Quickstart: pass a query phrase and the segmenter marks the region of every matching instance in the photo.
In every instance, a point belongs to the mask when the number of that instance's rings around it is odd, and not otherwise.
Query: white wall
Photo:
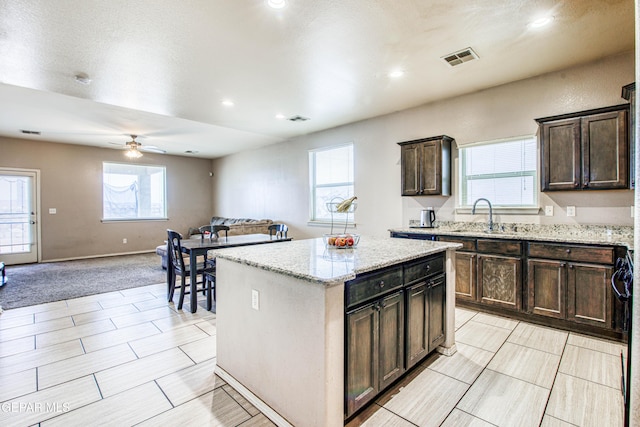
[[[486,221],[483,216],[455,215],[454,210],[457,194],[456,179],[453,184],[454,197],[400,197],[400,149],[396,142],[445,134],[455,138],[458,145],[481,141],[537,133],[536,118],[626,103],[621,97],[621,87],[634,81],[634,54],[630,52],[586,65],[524,80],[466,95],[296,138],[283,143],[214,160],[213,165],[215,175],[213,182],[214,214],[235,217],[269,218],[287,223],[294,238],[319,236],[329,228],[309,226],[308,149],[354,142],[355,156],[355,193],[358,197],[358,208],[355,215],[359,234],[388,235],[387,229],[408,225],[409,219],[419,219],[419,210],[430,205],[436,208],[438,219]],[[542,193],[539,198],[541,206],[554,205],[554,217],[546,217],[542,214],[521,216],[499,215],[497,220],[502,222],[561,223],[633,225],[629,207],[633,204],[633,192],[629,190],[611,191]],[[566,217],[564,210],[568,205],[576,206],[576,217]],[[457,149],[452,163],[457,167]]]

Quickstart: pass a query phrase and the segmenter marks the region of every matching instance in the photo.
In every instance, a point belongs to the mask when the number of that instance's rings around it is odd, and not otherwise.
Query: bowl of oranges
[[[323,240],[327,248],[336,248],[343,249],[352,248],[356,247],[360,239],[360,235],[356,234],[323,234]]]

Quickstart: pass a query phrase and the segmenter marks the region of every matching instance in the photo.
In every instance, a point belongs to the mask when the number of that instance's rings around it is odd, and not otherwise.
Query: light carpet
[[[166,272],[162,269],[159,257],[154,253],[107,257],[68,261],[10,266],[6,266],[7,284],[0,288],[0,305],[4,310],[62,300],[166,282]]]

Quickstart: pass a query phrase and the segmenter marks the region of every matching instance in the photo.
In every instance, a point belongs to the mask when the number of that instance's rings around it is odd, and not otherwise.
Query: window
[[[471,207],[476,199],[483,197],[489,199],[494,206],[510,208],[537,208],[537,159],[536,140],[535,136],[526,136],[517,138],[488,142],[460,148],[460,194],[459,207],[466,208]]]
[[[311,202],[311,221],[328,222],[332,220],[331,214],[327,208],[326,203],[330,202],[335,198],[345,199],[354,196],[354,173],[353,144],[309,151],[310,186]],[[333,213],[333,221],[344,221],[347,214],[343,213]],[[353,222],[353,214],[348,219]]]
[[[166,219],[166,177],[165,166],[148,166],[103,162],[103,220],[127,220]]]

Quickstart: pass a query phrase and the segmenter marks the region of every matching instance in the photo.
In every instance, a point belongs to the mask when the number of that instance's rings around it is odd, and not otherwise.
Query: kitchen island
[[[215,251],[217,262],[217,373],[278,425],[343,426],[345,417],[345,284],[372,273],[402,270],[403,265],[440,254],[446,274],[446,298],[444,336],[438,351],[449,355],[455,352],[454,329],[455,287],[455,251],[460,245],[451,243],[384,238],[364,236],[356,249],[326,248],[322,239],[300,240],[278,244]]]

